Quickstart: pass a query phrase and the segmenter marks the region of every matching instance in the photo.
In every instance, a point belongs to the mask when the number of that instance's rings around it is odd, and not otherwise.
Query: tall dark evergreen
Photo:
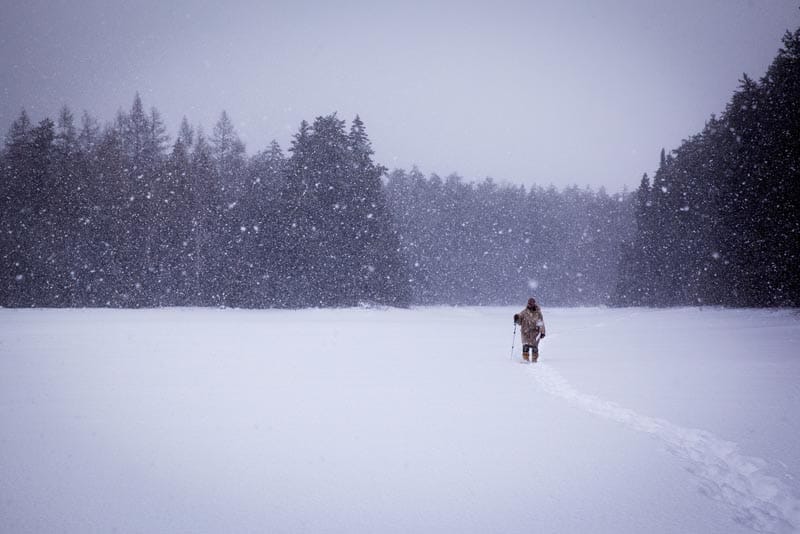
[[[156,196],[159,208],[155,222],[156,231],[156,262],[157,280],[160,291],[154,297],[158,305],[189,305],[193,303],[193,266],[196,247],[193,222],[195,215],[195,210],[199,205],[195,198],[192,183],[191,151],[194,144],[194,132],[185,116],[181,123],[178,135],[166,160],[164,169],[157,183]]]
[[[280,223],[285,240],[282,252],[281,276],[283,285],[295,300],[290,304],[304,306],[355,305],[361,302],[407,305],[409,301],[408,280],[399,251],[399,240],[393,228],[384,196],[381,177],[386,170],[372,161],[372,150],[362,122],[356,118],[348,135],[345,130],[345,123],[334,114],[317,118],[311,126],[304,122],[296,135],[291,150],[292,154],[286,164],[286,180],[280,194]]]
[[[46,119],[34,127],[24,110],[11,126],[6,139],[6,147],[3,155],[0,218],[2,216],[2,266],[4,303],[13,306],[46,306],[51,303],[44,300],[53,283],[48,276],[48,262],[52,261],[46,241],[50,217],[48,213],[53,194],[52,171],[55,134],[53,121]]]
[[[800,253],[800,185],[800,76],[800,30],[784,35],[783,46],[764,77],[758,82],[745,75],[722,116],[711,118],[702,132],[684,141],[681,146],[662,158],[652,186],[643,183],[639,190],[640,205],[637,213],[638,243],[624,255],[616,301],[620,304],[673,305],[719,304],[741,306],[795,306],[800,304],[800,287],[795,272]]]
[[[85,209],[88,204],[86,196],[88,189],[87,177],[83,172],[84,164],[78,141],[78,134],[73,115],[65,106],[60,112],[57,121],[54,144],[52,200],[46,217],[47,235],[53,260],[48,275],[57,289],[51,293],[58,306],[71,306],[80,302],[79,294],[81,282],[84,277],[79,267],[82,263],[86,252],[83,245],[86,239],[81,222],[91,214]]]
[[[195,305],[217,306],[226,305],[224,297],[226,293],[224,271],[225,251],[220,245],[224,230],[222,223],[223,214],[226,204],[224,187],[216,180],[214,160],[211,146],[202,130],[197,133],[191,160],[191,184],[190,189],[193,193],[190,200],[193,214],[191,221],[193,242],[195,249],[192,253],[193,261],[193,301]]]
[[[137,93],[129,113],[118,113],[117,128],[125,162],[118,191],[128,197],[118,198],[120,215],[126,226],[123,239],[117,238],[116,249],[122,260],[120,285],[128,287],[119,294],[128,306],[147,306],[160,291],[157,249],[158,220],[161,214],[161,198],[157,197],[158,190],[157,185],[161,180],[168,138],[165,133],[165,128],[157,111],[153,108],[150,113],[145,112],[141,99]]]
[[[281,248],[281,233],[277,222],[280,218],[279,207],[279,194],[284,182],[286,159],[279,144],[273,140],[268,148],[254,155],[248,165],[247,176],[242,195],[241,224],[245,240],[243,262],[249,272],[247,286],[243,299],[243,305],[249,307],[259,307],[278,304],[285,296],[278,291],[278,284],[282,274],[281,259],[277,253]]]
[[[246,303],[249,280],[252,274],[245,256],[247,227],[243,225],[244,209],[241,201],[246,177],[246,167],[245,146],[239,137],[229,116],[223,111],[212,132],[211,143],[215,174],[214,182],[218,192],[220,202],[214,212],[216,230],[217,266],[220,277],[218,285],[220,302],[227,305],[242,306]]]
[[[354,284],[356,299],[374,303],[407,306],[411,298],[409,275],[406,262],[400,252],[400,239],[387,203],[382,178],[388,169],[372,161],[374,153],[363,122],[357,115],[352,123],[348,138],[349,162],[348,193],[352,207],[347,223],[353,257],[357,258],[355,267],[359,273]]]

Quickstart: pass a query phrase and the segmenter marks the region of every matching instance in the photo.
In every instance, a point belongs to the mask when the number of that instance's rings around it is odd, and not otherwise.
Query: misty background
[[[4,57],[12,63],[5,91],[19,100],[0,150],[0,307],[159,307],[163,306],[312,307],[511,304],[534,294],[546,305],[684,306],[688,305],[793,306],[800,304],[800,283],[795,274],[800,242],[800,28],[776,30],[778,43],[759,35],[784,4],[734,4],[718,19],[713,2],[684,12],[619,5],[554,10],[544,4],[493,10],[348,5],[338,9],[310,4],[285,10],[243,5],[224,8],[131,5],[89,10],[35,3],[19,12]],[[726,65],[754,62],[770,46],[770,57],[752,73],[740,73],[722,90]],[[748,13],[753,15],[728,49],[726,32]],[[673,129],[684,133],[673,145],[659,147]],[[89,98],[86,110],[62,102]],[[655,168],[631,177],[636,165]]]
[[[210,129],[225,109],[251,155],[266,148],[273,138],[286,147],[301,120],[338,112],[341,117],[361,116],[368,126],[378,161],[390,169],[417,166],[424,172],[445,175],[456,172],[473,181],[489,176],[516,184],[604,186],[613,192],[637,188],[642,173],[656,170],[660,148],[670,149],[701,128],[711,113],[721,113],[744,71],[756,78],[763,74],[780,45],[781,34],[800,25],[797,3],[789,0],[755,0],[560,2],[245,2],[147,1],[131,2],[33,0],[0,4],[0,125],[7,127],[24,108],[35,122],[67,105],[77,114],[86,109],[102,121],[112,121],[119,109],[128,109],[135,93],[160,111],[169,132],[174,136],[183,116]]]

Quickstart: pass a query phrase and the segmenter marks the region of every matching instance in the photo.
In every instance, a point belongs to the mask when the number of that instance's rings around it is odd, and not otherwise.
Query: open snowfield
[[[182,532],[337,533],[370,532],[735,533],[800,532],[800,318],[795,311],[692,309],[545,309],[548,333],[538,365],[519,364],[519,339],[510,360],[514,308],[453,308],[262,311],[187,309],[141,310],[0,310],[0,533]]]

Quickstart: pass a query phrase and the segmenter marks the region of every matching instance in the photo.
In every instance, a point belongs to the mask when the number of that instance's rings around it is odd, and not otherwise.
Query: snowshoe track
[[[688,471],[700,480],[702,493],[733,508],[736,521],[758,532],[781,534],[800,531],[800,502],[797,491],[779,479],[766,473],[768,462],[762,459],[741,454],[736,443],[723,440],[706,431],[681,427],[666,420],[646,416],[612,402],[580,392],[568,383],[559,372],[547,364],[539,363],[531,372],[540,386],[548,393],[561,398],[590,413],[615,421],[635,430],[652,435],[664,442],[672,454],[688,463]]]

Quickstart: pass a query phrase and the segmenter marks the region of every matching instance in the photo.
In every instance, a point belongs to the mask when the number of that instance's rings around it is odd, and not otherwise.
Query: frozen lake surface
[[[360,309],[281,311],[185,309],[139,310],[0,310],[0,532],[55,532],[430,532],[689,533],[797,532],[800,528],[800,316],[789,310],[543,308],[548,329],[538,365],[519,364],[519,338],[511,355],[514,308],[440,308],[401,310]]]

